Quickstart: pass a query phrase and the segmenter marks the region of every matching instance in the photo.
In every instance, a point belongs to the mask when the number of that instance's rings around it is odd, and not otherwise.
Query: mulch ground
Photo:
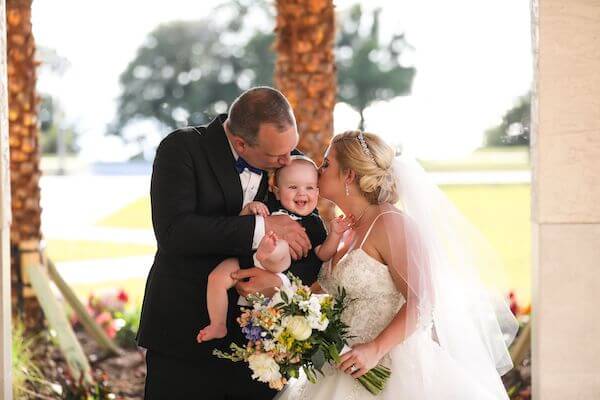
[[[136,400],[143,399],[144,381],[146,373],[145,359],[143,351],[136,349],[125,349],[121,356],[109,356],[89,337],[85,331],[80,330],[76,333],[93,369],[98,373],[103,372],[107,382],[107,388],[115,395],[117,400]],[[34,351],[37,364],[48,381],[61,383],[64,387],[68,375],[66,362],[58,349],[53,343],[48,333],[44,332],[38,336]],[[530,356],[502,378],[512,400],[531,400],[531,371]],[[29,389],[39,395],[31,398],[52,399],[63,399],[67,397],[56,394],[48,385],[36,385]]]
[[[76,334],[84,350],[97,377],[102,373],[107,383],[107,390],[114,394],[118,400],[136,400],[143,399],[144,381],[146,374],[146,368],[144,354],[140,349],[124,349],[121,356],[110,356],[91,339],[85,331],[79,330]],[[65,387],[69,378],[67,364],[59,349],[55,346],[46,331],[37,336],[34,352],[36,363],[47,380],[51,382],[58,383]],[[31,390],[42,398],[55,399],[62,399],[66,397],[66,390],[62,396],[58,394],[48,385],[42,385],[36,384]]]

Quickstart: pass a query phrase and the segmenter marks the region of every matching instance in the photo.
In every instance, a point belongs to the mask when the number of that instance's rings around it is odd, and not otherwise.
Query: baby
[[[318,170],[315,163],[309,157],[294,155],[290,164],[276,171],[274,193],[284,209],[272,214],[286,214],[301,223],[306,230],[320,264],[332,258],[338,248],[342,235],[350,226],[351,219],[339,217],[331,222],[330,233],[327,235],[321,219],[315,212],[318,199]],[[228,303],[227,291],[237,283],[230,275],[240,268],[238,259],[230,258],[220,263],[209,275],[207,290],[207,306],[211,324],[202,329],[197,336],[197,342],[204,342],[212,339],[225,337],[227,333],[226,322]],[[272,232],[267,232],[259,244],[254,258],[256,266],[274,273],[283,272],[291,266],[290,250],[287,242],[279,238]],[[251,202],[242,209],[240,215],[269,215],[269,210],[266,205],[260,202]]]

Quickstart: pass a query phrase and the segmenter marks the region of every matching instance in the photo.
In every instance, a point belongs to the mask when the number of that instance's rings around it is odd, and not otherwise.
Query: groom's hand
[[[275,274],[260,268],[253,267],[248,269],[241,269],[231,274],[232,279],[239,280],[235,287],[239,294],[244,297],[259,292],[268,297],[271,297],[274,293],[276,287],[280,287],[282,283],[281,279]],[[247,281],[241,281],[246,278],[250,279]]]
[[[290,254],[293,260],[297,260],[306,257],[311,248],[311,243],[303,227],[296,221],[295,221],[286,215],[278,215],[274,216],[269,216],[265,217],[265,232],[273,231],[278,237],[288,242],[290,249]]]

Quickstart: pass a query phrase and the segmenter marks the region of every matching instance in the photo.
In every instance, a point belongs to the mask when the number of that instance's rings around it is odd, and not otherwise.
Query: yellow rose
[[[286,319],[285,327],[294,338],[299,341],[303,341],[307,339],[311,336],[312,330],[310,325],[306,318],[301,316],[293,316]]]

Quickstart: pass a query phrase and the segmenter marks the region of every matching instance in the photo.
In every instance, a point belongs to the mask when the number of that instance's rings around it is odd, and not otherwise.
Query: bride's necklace
[[[357,227],[359,223],[370,207],[374,205],[373,204],[369,204],[371,205],[366,206],[358,218],[357,217],[352,225],[353,228]]]

